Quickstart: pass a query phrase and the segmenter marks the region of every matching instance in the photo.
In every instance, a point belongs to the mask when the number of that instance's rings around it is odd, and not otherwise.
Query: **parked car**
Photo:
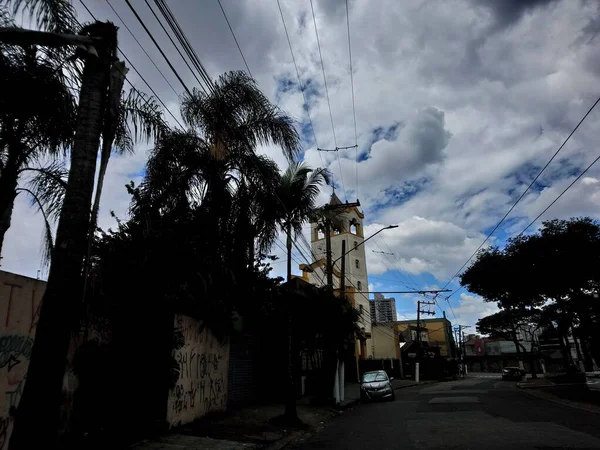
[[[379,399],[383,399],[391,401],[395,400],[395,394],[391,382],[394,377],[388,377],[385,371],[382,370],[378,371],[372,371],[364,373],[362,377],[360,389],[362,401],[374,400]]]
[[[502,379],[505,380],[513,380],[518,381],[522,380],[522,379],[525,374],[524,370],[523,370],[519,367],[505,367],[502,372]]]
[[[586,375],[586,385],[589,390],[600,391],[600,372],[587,372]]]

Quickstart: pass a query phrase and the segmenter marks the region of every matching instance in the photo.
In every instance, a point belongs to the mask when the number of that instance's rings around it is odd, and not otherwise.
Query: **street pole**
[[[333,269],[332,264],[331,241],[331,222],[329,219],[325,219],[324,224],[325,229],[326,249],[326,258],[327,284],[331,289],[333,286]]]
[[[417,349],[415,367],[415,381],[418,383],[420,379],[420,374],[419,372],[422,353],[421,348],[421,331],[420,322],[421,314],[434,315],[435,313],[431,311],[422,310],[420,305],[434,305],[436,302],[419,301],[418,300],[417,319],[417,335],[416,339],[417,345]]]
[[[341,265],[341,270],[340,289],[340,293],[342,297],[342,299],[345,295],[345,280],[346,272],[345,274],[346,268],[346,258],[342,256]],[[341,249],[342,255],[345,255],[346,245],[346,241],[345,237],[342,241],[341,245]]]

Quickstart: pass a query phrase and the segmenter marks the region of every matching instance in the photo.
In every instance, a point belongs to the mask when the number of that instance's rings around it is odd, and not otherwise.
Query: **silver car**
[[[589,390],[600,391],[600,372],[587,372],[586,375],[586,383],[587,387]]]
[[[363,401],[379,399],[385,399],[391,401],[395,400],[395,394],[391,382],[393,378],[388,377],[385,371],[381,370],[377,371],[365,372],[362,377],[360,389],[361,393],[361,400]]]

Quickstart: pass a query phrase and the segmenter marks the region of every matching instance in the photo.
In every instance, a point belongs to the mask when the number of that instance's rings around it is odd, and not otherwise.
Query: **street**
[[[571,448],[600,449],[600,414],[535,397],[523,390],[517,389],[515,383],[488,376],[397,390],[395,402],[363,404],[337,418],[320,432],[294,445],[295,449],[485,449],[544,449]]]

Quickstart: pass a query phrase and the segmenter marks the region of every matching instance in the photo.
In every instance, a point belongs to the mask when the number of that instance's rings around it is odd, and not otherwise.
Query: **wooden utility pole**
[[[420,365],[422,353],[421,344],[421,328],[420,326],[421,314],[434,315],[435,312],[427,310],[422,310],[420,305],[435,305],[435,302],[418,301],[417,316],[417,334],[416,339],[417,345],[417,349],[415,361],[415,366],[414,370],[415,374],[415,380],[418,382],[420,379]]]
[[[327,280],[327,284],[331,289],[333,286],[333,273],[332,262],[331,239],[331,222],[327,217],[324,222],[325,231],[326,247],[326,264]]]
[[[117,28],[114,24],[96,22],[85,28],[86,35],[69,35],[10,28],[0,29],[0,41],[24,46],[35,45],[58,47],[73,45],[79,47],[78,54],[84,60],[75,137],[71,153],[71,162],[67,187],[58,225],[47,286],[43,299],[28,371],[27,379],[16,415],[9,450],[15,450],[54,447],[59,423],[63,377],[72,330],[77,328],[81,308],[82,274],[83,263],[86,253],[97,156],[109,95],[109,77],[111,66],[116,60]]]
[[[343,241],[342,239],[341,249],[342,255],[343,255],[341,261],[341,270],[340,289],[340,293],[343,298],[345,294],[345,282],[346,272],[345,274],[346,268],[346,259],[345,255],[346,247],[346,242],[345,237]]]

